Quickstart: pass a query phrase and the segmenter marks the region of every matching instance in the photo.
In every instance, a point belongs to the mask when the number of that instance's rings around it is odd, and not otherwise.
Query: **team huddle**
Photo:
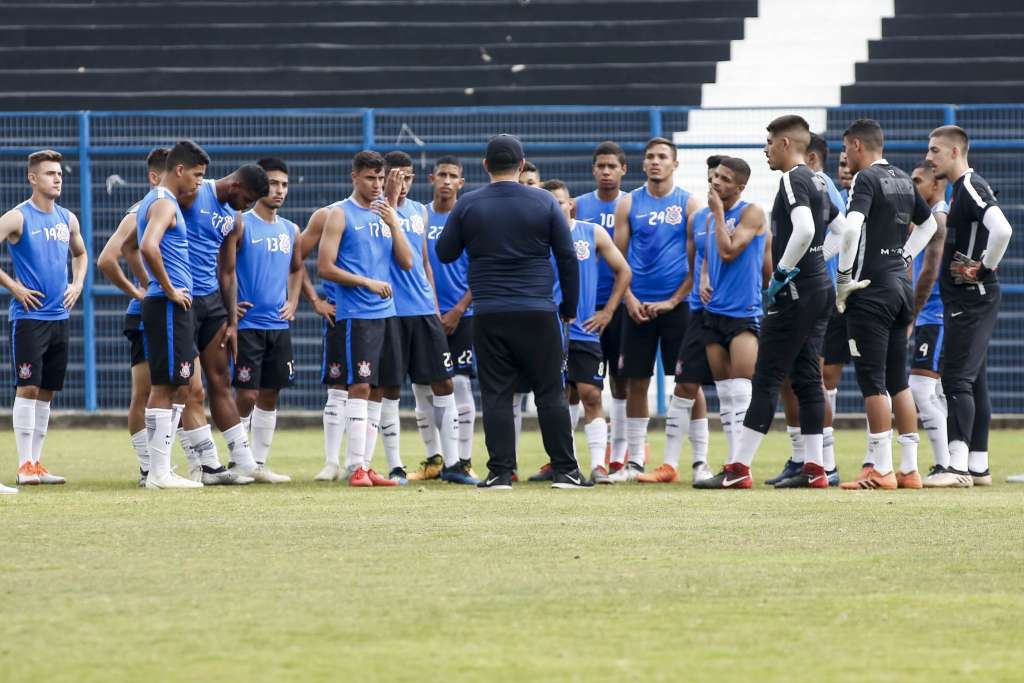
[[[797,115],[771,121],[765,151],[769,168],[783,173],[771,211],[742,199],[753,169],[742,158],[710,156],[706,198],[674,184],[678,150],[668,139],[652,138],[643,150],[644,185],[625,193],[626,156],[615,142],[601,143],[593,153],[594,192],[573,198],[562,180],[541,181],[539,169],[526,161],[518,181],[555,198],[569,230],[580,274],[576,316],[563,330],[562,368],[572,430],[583,420],[591,477],[575,485],[678,482],[683,442],[690,441],[692,484],[699,489],[752,488],[750,468],[782,397],[792,451],[779,476],[764,482],[779,488],[885,489],[989,485],[988,440],[990,416],[986,359],[1001,296],[996,271],[1013,233],[988,184],[967,165],[968,134],[954,125],[932,131],[926,157],[909,175],[884,159],[884,130],[872,119],[855,120],[844,132],[837,187],[825,172],[829,146]],[[434,194],[426,205],[411,199],[414,162],[405,152],[359,152],[351,162],[351,196],[314,211],[304,230],[278,214],[288,195],[289,168],[283,159],[265,158],[214,181],[205,177],[211,157],[194,142],[182,141],[168,149],[153,149],[146,161],[151,191],[130,208],[98,257],[97,266],[131,301],[124,318],[133,386],[127,421],[143,487],[153,489],[290,482],[268,467],[280,394],[296,378],[290,327],[303,296],[323,319],[324,465],[315,478],[360,487],[388,487],[429,479],[486,487],[471,467],[475,424],[472,265],[467,254],[437,244],[447,225],[472,209],[460,159],[441,156],[428,176]],[[68,358],[68,317],[84,286],[89,260],[76,216],[59,205],[62,156],[42,150],[27,159],[32,197],[0,217],[0,239],[9,243],[15,274],[0,273],[11,300],[11,350],[16,390],[13,417],[20,485],[65,483],[41,463],[53,393],[62,389]],[[868,415],[865,465],[853,479],[840,483],[832,426],[839,376],[851,361]],[[663,461],[648,472],[649,390],[658,355],[676,383],[667,407]],[[408,378],[426,459],[408,472],[400,448],[399,395]],[[716,475],[709,464],[708,386],[714,386],[727,447],[724,467]],[[918,417],[932,445],[934,463],[925,477],[918,472]],[[521,376],[513,394],[516,447],[530,382]],[[178,476],[170,463],[175,437],[188,458],[188,476]],[[212,420],[229,446],[226,464],[218,453],[206,415],[207,397]],[[387,475],[377,474],[372,462],[378,436],[384,445]],[[302,264],[315,251],[319,291]],[[610,422],[602,413],[604,380],[611,384]],[[547,464],[529,480],[560,482]],[[562,299],[556,276],[552,300]]]

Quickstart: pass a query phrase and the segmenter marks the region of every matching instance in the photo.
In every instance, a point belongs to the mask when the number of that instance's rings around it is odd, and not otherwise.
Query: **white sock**
[[[347,396],[347,391],[329,388],[323,416],[325,464],[339,465],[339,455],[347,423],[345,415]]]
[[[765,434],[741,425],[738,435],[736,451],[736,456],[733,462],[742,464],[748,467],[750,467],[762,440]]]
[[[834,431],[833,427],[823,427],[823,466],[826,471],[830,472],[836,469]]]
[[[221,465],[216,445],[213,439],[211,426],[208,424],[193,430],[184,431],[183,435],[191,449],[193,456],[200,465],[214,469],[219,469]]]
[[[437,426],[434,421],[433,394],[430,385],[414,384],[412,386],[415,402],[415,414],[418,432],[424,444],[426,454],[428,458],[440,453],[439,436]]]
[[[577,403],[575,404],[569,403],[569,413],[570,417],[571,431],[575,433],[581,416],[582,408],[582,403]]]
[[[750,379],[744,378],[735,378],[729,381],[731,386],[730,390],[732,414],[732,419],[735,431],[738,431],[743,422],[752,397],[752,383]]]
[[[838,389],[825,389],[825,396],[833,416],[836,414],[836,409]]]
[[[277,423],[277,410],[265,411],[256,406],[251,415],[252,450],[254,458],[258,464],[265,465],[268,459]]]
[[[941,381],[936,383],[936,395],[938,398],[943,414],[948,415],[948,408],[946,396],[943,389]]]
[[[964,473],[968,472],[969,462],[969,453],[967,444],[963,441],[957,440],[949,443],[948,447],[950,455],[950,462],[949,467],[960,472]]]
[[[137,457],[141,472],[149,472],[149,456],[147,442],[147,431],[143,429],[131,435],[131,443]]]
[[[721,426],[727,440],[727,463],[731,463],[735,460],[737,433],[733,424],[733,409],[732,386],[730,380],[716,380],[715,385],[719,403],[719,411]]]
[[[918,470],[918,448],[920,440],[919,435],[915,432],[912,433],[900,434],[897,438],[897,442],[900,447],[900,465],[899,469],[901,473],[906,474]]]
[[[172,409],[146,408],[145,416],[148,441],[147,445],[150,458],[149,477],[162,477],[170,472],[170,449],[174,430],[172,420]]]
[[[982,474],[988,471],[989,467],[988,460],[988,451],[970,451],[968,457],[968,470],[973,473],[978,474]]]
[[[610,427],[611,448],[610,457],[610,463],[625,463],[629,443],[626,437],[626,399],[619,399],[613,398],[611,402]]]
[[[229,458],[235,465],[245,468],[249,468],[254,467],[256,463],[251,450],[247,434],[241,422],[223,432],[223,436],[227,443],[229,451]],[[216,465],[219,466],[219,458]],[[206,462],[204,459],[204,466]]]
[[[382,398],[379,429],[388,465],[389,471],[397,467],[404,468],[400,451],[399,399]]]
[[[938,380],[934,378],[916,375],[910,375],[908,381],[919,415],[922,425],[932,445],[934,464],[944,467],[949,467],[949,453],[947,437],[947,418],[945,410],[936,391],[940,384]]]
[[[590,458],[590,466],[592,471],[599,466],[604,466],[604,455],[608,437],[608,426],[603,417],[599,417],[584,425],[584,432],[586,436]]]
[[[346,467],[356,466],[360,468],[364,467],[363,455],[365,450],[368,418],[368,402],[364,399],[356,399],[348,398],[345,409],[346,429],[348,435],[345,460]]]
[[[36,416],[36,400],[15,396],[12,413],[12,420],[19,461],[19,466],[32,462]]]
[[[689,427],[692,410],[696,400],[672,395],[670,398],[665,421],[665,438],[664,463],[670,465],[678,471],[684,432]]]
[[[382,406],[380,402],[370,400],[367,403],[367,417],[365,431],[366,434],[363,455],[363,460],[364,466],[367,470],[371,469],[372,460],[375,454],[375,450],[379,429]]]
[[[692,460],[693,464],[702,462],[706,463],[710,437],[708,419],[706,417],[689,421],[689,438],[692,449]]]
[[[186,404],[172,404],[172,429],[176,431],[181,427],[181,418]]]
[[[791,443],[791,451],[790,460],[796,463],[800,463],[804,462],[805,456],[805,452],[803,439],[800,428],[787,425],[787,434]]]
[[[188,439],[186,432],[179,424],[176,430],[176,436],[179,444],[185,456],[190,469],[200,467],[201,463],[199,458]],[[173,424],[173,415],[172,422]]]
[[[252,431],[252,427],[253,413],[251,412],[250,414],[245,416],[241,416],[241,422],[246,433],[251,436]]]
[[[629,460],[643,467],[645,456],[645,449],[646,437],[649,421],[649,417],[626,417],[626,432],[628,447]]]
[[[869,434],[868,445],[868,453],[874,468],[879,474],[885,475],[893,471],[892,450],[892,432],[889,430],[881,433],[873,433]]]
[[[48,429],[48,425],[50,417],[50,402],[37,399],[35,403],[35,422],[33,432],[32,457],[33,462],[38,463],[41,459],[43,444],[45,440]]]
[[[442,396],[433,395],[433,404],[434,420],[437,425],[440,438],[441,452],[444,460],[445,466],[450,467],[457,465],[460,460],[459,437],[459,421],[455,393]]]
[[[814,464],[819,466],[823,466],[823,434],[803,434],[804,456],[804,462]]]
[[[467,461],[472,460],[473,439],[476,415],[476,408],[470,378],[464,375],[456,375],[453,379],[457,408],[459,427],[459,459]]]
[[[516,454],[519,455],[519,445],[522,428],[523,412],[523,405],[528,394],[520,393],[513,393],[513,411],[515,438],[514,442]]]

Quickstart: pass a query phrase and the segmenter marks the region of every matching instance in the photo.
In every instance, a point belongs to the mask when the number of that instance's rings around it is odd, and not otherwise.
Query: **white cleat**
[[[10,487],[0,483],[0,495],[13,495],[18,493],[20,491],[14,487]]]
[[[242,485],[251,484],[255,480],[251,477],[241,475],[231,470],[221,467],[215,470],[208,467],[203,467],[201,471],[201,480],[204,485],[209,486],[221,486]]]
[[[169,472],[162,475],[155,475],[151,471],[147,477],[146,484],[146,489],[190,489],[203,488],[203,484],[199,482],[180,476],[173,472]]]
[[[1024,473],[1019,475],[1012,475],[1007,477],[1006,481],[1009,483],[1020,484],[1024,484]]]
[[[952,470],[946,470],[946,471],[930,475],[923,480],[923,486],[927,488],[968,488],[973,487],[974,481],[970,474],[962,474]]]
[[[709,467],[707,463],[702,461],[695,463],[692,468],[692,482],[693,484],[710,479],[714,476],[714,474]]]
[[[639,475],[644,472],[643,467],[629,460],[621,469],[609,475],[610,480],[617,483],[635,481]]]
[[[320,471],[314,478],[315,481],[338,481],[341,475],[341,468],[339,464],[331,463],[326,463]]]
[[[233,474],[241,480],[250,479],[250,481],[244,483],[250,483],[255,480],[254,475],[257,469],[257,465],[254,460],[251,465],[241,465],[237,463],[230,463],[227,471]]]
[[[34,463],[26,462],[19,467],[16,477],[16,484],[21,486],[30,485],[39,485],[40,483],[39,475],[36,471]]]
[[[277,484],[291,482],[291,477],[289,476],[276,473],[267,468],[265,464],[260,464],[252,475],[256,483]]]

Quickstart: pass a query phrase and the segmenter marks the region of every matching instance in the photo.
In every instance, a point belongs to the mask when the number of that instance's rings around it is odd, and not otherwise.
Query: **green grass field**
[[[391,490],[354,490],[310,481],[321,464],[320,433],[313,431],[279,433],[271,464],[296,479],[291,485],[155,493],[135,488],[134,458],[121,431],[50,431],[45,462],[72,483],[0,498],[0,681],[318,680],[481,681],[521,680],[810,681],[1021,681],[1024,675],[1024,489],[1001,483],[1010,470],[1024,470],[1016,431],[993,434],[995,486],[989,489],[904,492],[779,491],[697,492],[686,486],[620,485],[587,491],[553,491],[546,486],[521,484],[512,492],[486,492],[433,482]],[[785,457],[786,436],[776,431],[766,441],[754,471],[758,481],[773,474]],[[865,444],[862,432],[837,434],[843,475],[854,475]],[[532,472],[541,460],[539,435],[525,434],[523,471]],[[407,465],[419,460],[422,448],[414,432],[404,436]],[[8,433],[2,481],[13,482],[13,441]],[[723,440],[714,434],[712,465],[720,466]],[[478,435],[476,469],[484,471],[482,435]],[[654,435],[651,458],[660,463],[661,435]],[[930,461],[930,447],[922,444],[921,463]]]

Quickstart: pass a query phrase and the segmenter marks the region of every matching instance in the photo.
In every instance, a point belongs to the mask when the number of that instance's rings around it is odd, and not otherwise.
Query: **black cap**
[[[500,134],[490,139],[487,145],[485,159],[488,165],[503,168],[516,165],[525,158],[522,145],[516,137],[506,134]]]

